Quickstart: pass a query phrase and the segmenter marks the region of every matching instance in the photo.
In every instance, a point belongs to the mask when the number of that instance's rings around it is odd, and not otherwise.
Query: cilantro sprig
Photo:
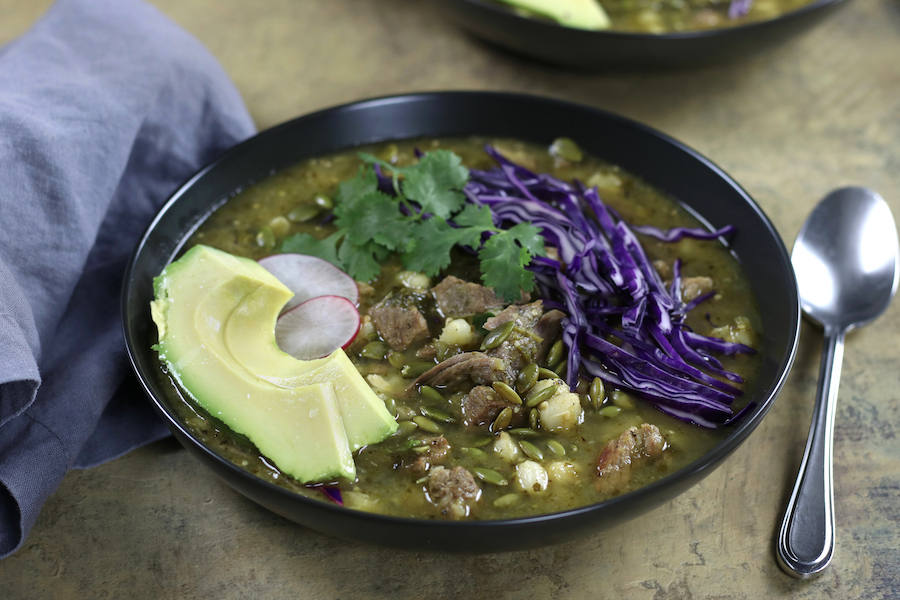
[[[483,283],[509,302],[518,299],[523,291],[533,291],[534,275],[526,269],[534,255],[544,255],[544,242],[539,229],[528,223],[520,223],[509,229],[495,227],[490,207],[468,203],[463,190],[469,178],[469,172],[457,154],[447,150],[434,150],[424,154],[417,163],[406,167],[398,167],[365,153],[358,154],[364,163],[355,177],[339,184],[334,211],[336,232],[321,240],[307,234],[297,234],[284,240],[280,250],[317,256],[334,264],[358,280],[369,281],[380,273],[380,263],[393,253],[398,253],[405,268],[434,276],[450,264],[452,247],[459,245],[477,249]],[[390,193],[380,190],[375,164],[392,180]]]

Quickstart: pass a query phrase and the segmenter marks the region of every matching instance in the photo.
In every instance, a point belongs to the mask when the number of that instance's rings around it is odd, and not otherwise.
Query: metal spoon
[[[799,472],[781,527],[777,544],[777,557],[780,565],[789,574],[802,579],[813,577],[821,573],[831,561],[834,548],[834,518],[832,472],[832,448],[835,412],[844,342],[846,332],[874,320],[887,308],[898,287],[900,256],[897,231],[888,205],[878,194],[865,188],[849,187],[833,191],[818,204],[800,231],[792,251],[792,263],[797,276],[802,307],[805,315],[823,327],[825,340],[814,411],[809,436]]]

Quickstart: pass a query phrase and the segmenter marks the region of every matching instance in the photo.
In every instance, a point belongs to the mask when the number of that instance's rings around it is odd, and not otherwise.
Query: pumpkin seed
[[[536,408],[531,408],[529,415],[529,425],[531,429],[536,432],[539,427],[539,410]]]
[[[525,394],[534,386],[538,379],[539,373],[539,366],[535,363],[530,363],[521,370],[517,378],[516,389],[519,394]]]
[[[440,426],[434,421],[426,417],[422,416],[413,417],[412,421],[416,423],[421,429],[430,433],[439,433],[442,431]]]
[[[477,467],[472,470],[478,478],[487,483],[499,486],[504,486],[508,485],[508,481],[498,472],[492,469],[479,467]]]
[[[624,392],[618,391],[613,391],[610,395],[611,400],[614,405],[624,410],[633,410],[635,406],[630,396]]]
[[[394,435],[398,437],[403,437],[410,434],[417,429],[418,429],[418,425],[412,421],[399,421],[398,424],[398,429],[396,430]]]
[[[455,354],[458,348],[444,343],[439,340],[435,340],[432,344],[435,350],[436,355],[439,361],[443,361],[446,360]]]
[[[519,441],[519,445],[523,452],[530,458],[536,461],[543,460],[543,453],[537,446],[530,442],[525,440]]]
[[[521,427],[519,428],[514,428],[509,430],[508,434],[515,435],[521,437],[535,437],[541,434],[533,429]]]
[[[376,360],[383,360],[387,352],[387,346],[384,342],[378,341],[373,341],[366,344],[360,352],[360,357]]]
[[[502,409],[491,426],[491,430],[495,432],[503,430],[510,426],[513,414],[513,410],[509,407]]]
[[[555,440],[548,440],[546,444],[551,453],[559,457],[565,456],[566,452],[565,447],[559,442]]]
[[[483,447],[493,442],[493,437],[487,436],[482,437],[476,438],[471,441],[471,446],[478,447],[478,448]]]
[[[570,162],[579,162],[583,159],[584,155],[583,151],[577,143],[570,138],[565,137],[561,137],[554,140],[549,148],[549,151],[551,155]]]
[[[436,365],[432,362],[418,361],[412,361],[400,367],[401,375],[405,378],[416,378],[423,374]]]
[[[397,406],[396,409],[398,413],[397,421],[410,421],[416,416],[416,412],[411,408],[407,406]]]
[[[397,161],[399,157],[399,147],[395,144],[388,144],[379,154],[380,159],[386,162],[393,163]]]
[[[422,415],[431,419],[434,421],[446,423],[451,423],[455,422],[455,418],[445,411],[435,408],[423,406],[419,410]]]
[[[605,417],[612,418],[618,415],[622,410],[619,406],[606,406],[598,410],[599,414]]]
[[[290,231],[290,222],[284,216],[276,216],[269,222],[269,226],[277,237],[283,237]]]
[[[568,360],[564,359],[551,369],[557,374],[559,379],[565,379],[567,371],[567,361]]]
[[[483,460],[487,457],[487,453],[479,448],[471,447],[462,447],[461,450],[463,453],[472,458]]]
[[[563,355],[564,348],[562,340],[557,340],[551,347],[546,358],[546,364],[549,366],[557,364],[559,362]]]
[[[429,450],[430,446],[426,445],[422,445],[420,446],[414,446],[411,450],[417,453],[422,454],[426,453]]]
[[[596,376],[591,383],[588,392],[588,396],[594,409],[599,409],[605,398],[605,388],[603,380]]]
[[[394,350],[390,350],[387,354],[388,361],[394,368],[399,369],[403,367],[405,362],[405,358],[403,354]]]
[[[517,405],[522,405],[522,398],[507,384],[501,381],[495,381],[492,385],[493,389],[505,400]]]
[[[481,350],[488,350],[493,349],[501,345],[511,334],[515,325],[515,321],[507,321],[489,332],[482,343]]]
[[[444,397],[434,388],[426,385],[422,385],[420,389],[420,394],[425,398],[434,401],[441,402],[445,401]]]
[[[529,408],[534,408],[544,401],[552,397],[556,392],[556,385],[551,385],[544,388],[526,399],[525,405]]]
[[[289,220],[293,222],[306,222],[318,215],[321,210],[319,207],[314,204],[305,203],[296,206],[290,211],[286,215]]]
[[[541,367],[538,372],[540,380],[547,379],[560,379],[559,375],[550,369],[548,368]]]
[[[493,504],[495,506],[500,508],[507,507],[515,503],[520,499],[520,495],[516,493],[510,493],[496,499]]]
[[[276,240],[275,235],[271,228],[267,226],[261,227],[256,235],[256,242],[259,247],[267,249],[275,248]]]
[[[329,210],[333,208],[333,203],[332,199],[328,196],[323,194],[316,194],[313,199],[313,203],[317,206],[325,210]]]

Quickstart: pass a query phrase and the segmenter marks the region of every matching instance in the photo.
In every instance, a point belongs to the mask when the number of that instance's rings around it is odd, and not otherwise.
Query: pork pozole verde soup
[[[384,440],[353,450],[354,476],[301,482],[193,401],[192,395],[175,383],[170,386],[181,420],[210,448],[247,471],[299,494],[365,511],[425,519],[498,519],[554,512],[590,504],[633,490],[690,464],[720,441],[752,392],[760,356],[752,351],[761,327],[754,296],[739,264],[717,237],[696,238],[697,220],[664,194],[615,166],[585,155],[571,140],[559,140],[550,148],[504,139],[469,138],[407,141],[363,148],[367,164],[356,150],[305,161],[238,192],[197,230],[185,247],[207,246],[249,259],[302,250],[330,258],[358,280],[360,327],[344,352],[398,425]],[[377,225],[382,235],[370,240],[339,207],[359,201],[362,196],[375,220],[382,202],[399,202],[393,226]],[[339,250],[352,239],[378,261],[373,270],[357,255]],[[427,236],[408,233],[418,226],[432,227]],[[440,265],[439,252],[447,251],[448,264]],[[329,327],[327,312],[316,327]],[[462,158],[462,169],[447,150]]]
[[[588,2],[560,2],[556,0],[487,0],[491,3],[512,10],[526,17],[557,22],[562,25],[591,30],[606,30],[656,34],[724,28],[771,19],[809,4],[812,0],[598,0],[595,4]]]

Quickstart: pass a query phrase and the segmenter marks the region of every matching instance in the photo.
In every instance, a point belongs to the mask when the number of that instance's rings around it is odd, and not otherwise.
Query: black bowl
[[[664,503],[704,478],[747,438],[769,410],[783,384],[795,354],[799,330],[800,309],[795,279],[786,248],[769,220],[747,194],[715,165],[680,143],[635,122],[591,108],[548,99],[519,95],[476,92],[443,92],[384,98],[354,103],[302,117],[261,133],[235,147],[184,184],[160,211],[139,244],[127,270],[123,293],[124,330],[130,358],[142,385],[175,436],[206,466],[244,495],[290,520],[329,534],[381,545],[411,549],[462,552],[485,552],[532,548],[585,536],[634,517]],[[586,151],[624,167],[664,190],[716,228],[732,222],[740,225],[732,245],[757,293],[765,332],[761,340],[763,359],[758,387],[751,399],[758,404],[714,449],[687,467],[643,488],[598,504],[554,514],[497,521],[451,522],[397,518],[360,512],[306,498],[257,478],[214,453],[184,426],[172,407],[171,392],[158,377],[160,365],[151,345],[156,342],[156,332],[149,313],[153,280],[179,251],[189,234],[236,190],[303,159],[369,143],[429,136],[462,136],[471,134],[511,137],[547,144],[563,134],[577,139]]]
[[[448,17],[473,34],[492,44],[540,61],[587,71],[597,71],[627,68],[653,68],[686,67],[727,62],[776,45],[815,24],[842,4],[844,0],[818,0],[772,19],[710,30],[650,34],[609,31],[586,31],[562,26],[552,22],[520,16],[508,9],[476,0],[434,0]]]

